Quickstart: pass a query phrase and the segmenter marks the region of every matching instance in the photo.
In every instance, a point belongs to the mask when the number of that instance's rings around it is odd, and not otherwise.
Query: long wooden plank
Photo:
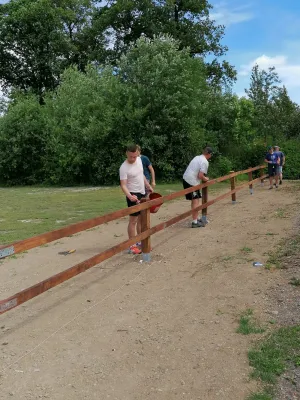
[[[119,253],[138,241],[143,240],[156,233],[186,218],[192,214],[192,210],[190,210],[165,222],[159,224],[153,227],[131,239],[125,241],[86,260],[36,284],[4,300],[0,301],[0,315],[20,305],[56,286],[68,280],[113,256]],[[196,210],[201,210],[210,206],[219,201],[224,199],[249,185],[249,182],[244,184],[203,204],[199,205]],[[252,184],[263,179],[260,177],[251,182]],[[262,176],[266,177],[267,175]]]
[[[12,254],[19,253],[39,246],[77,233],[121,218],[129,215],[129,214],[149,208],[155,205],[160,205],[167,201],[173,200],[177,198],[185,196],[185,194],[190,193],[196,190],[204,188],[229,179],[236,176],[264,168],[264,166],[257,166],[246,170],[235,172],[231,174],[211,180],[206,183],[198,185],[192,188],[185,189],[160,198],[136,205],[130,208],[126,208],[101,216],[80,222],[49,232],[7,245],[0,249],[0,259]]]

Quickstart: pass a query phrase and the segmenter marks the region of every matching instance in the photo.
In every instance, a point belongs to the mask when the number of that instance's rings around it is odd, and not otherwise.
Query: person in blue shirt
[[[151,182],[151,187],[154,189],[156,185],[155,178],[155,172],[150,160],[149,159],[147,156],[141,154],[141,147],[137,145],[139,153],[143,166],[144,175],[149,183],[150,184]],[[147,198],[149,194],[146,189],[146,196]]]
[[[268,173],[269,177],[270,185],[269,189],[273,189],[273,177],[275,177],[275,187],[278,188],[279,168],[280,158],[278,154],[273,151],[273,147],[271,145],[268,149],[268,154],[267,152],[264,162],[268,163]]]
[[[285,156],[283,152],[281,151],[279,146],[274,146],[275,153],[278,154],[279,158],[280,158],[279,169],[279,184],[281,185],[282,183],[283,175],[282,173],[283,167],[285,163]]]

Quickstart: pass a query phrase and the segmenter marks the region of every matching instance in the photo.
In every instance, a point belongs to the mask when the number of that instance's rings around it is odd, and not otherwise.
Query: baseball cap
[[[268,150],[271,150],[273,147],[274,146],[268,146]]]
[[[280,147],[276,145],[276,146],[273,147],[275,148],[280,148]]]

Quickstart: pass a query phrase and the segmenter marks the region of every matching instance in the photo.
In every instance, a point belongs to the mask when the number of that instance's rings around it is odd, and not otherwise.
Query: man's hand
[[[140,202],[138,198],[136,198],[138,197],[134,195],[130,195],[130,198],[128,195],[129,200],[132,202],[140,203],[138,202]]]
[[[155,189],[156,183],[154,180],[151,185],[153,189],[154,187]]]
[[[151,185],[149,185],[148,187],[147,185],[147,190],[151,193],[154,191]]]

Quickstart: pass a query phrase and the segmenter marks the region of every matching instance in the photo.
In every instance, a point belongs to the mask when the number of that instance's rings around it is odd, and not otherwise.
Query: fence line
[[[98,225],[105,223],[100,221],[117,219],[130,214],[136,209],[141,210],[142,224],[142,233],[94,256],[40,282],[28,288],[23,290],[8,298],[0,301],[0,315],[20,305],[56,286],[76,276],[119,253],[138,241],[142,240],[142,247],[143,255],[149,256],[151,246],[150,239],[152,235],[169,227],[188,217],[192,214],[192,209],[165,222],[159,224],[151,228],[150,225],[150,207],[164,203],[166,201],[174,199],[201,188],[204,193],[202,200],[202,204],[197,207],[198,211],[202,210],[202,215],[206,217],[208,207],[219,201],[231,195],[234,204],[236,201],[236,193],[249,185],[251,195],[253,192],[253,184],[259,181],[263,182],[264,178],[268,176],[263,173],[264,166],[261,166],[237,172],[233,172],[226,176],[218,178],[203,184],[168,195],[153,201],[146,201],[143,203],[125,210],[120,210],[102,217],[96,218]],[[231,190],[228,192],[208,201],[208,187],[218,182],[224,181],[230,179]],[[235,188],[235,177],[243,173],[247,173],[249,181]],[[89,220],[82,223],[71,225],[72,229],[77,229],[85,223],[90,223],[94,220]],[[260,177],[252,180],[252,171],[260,170]],[[46,234],[33,238],[37,244],[37,238],[44,237]],[[17,243],[22,243],[29,244],[28,239]]]

